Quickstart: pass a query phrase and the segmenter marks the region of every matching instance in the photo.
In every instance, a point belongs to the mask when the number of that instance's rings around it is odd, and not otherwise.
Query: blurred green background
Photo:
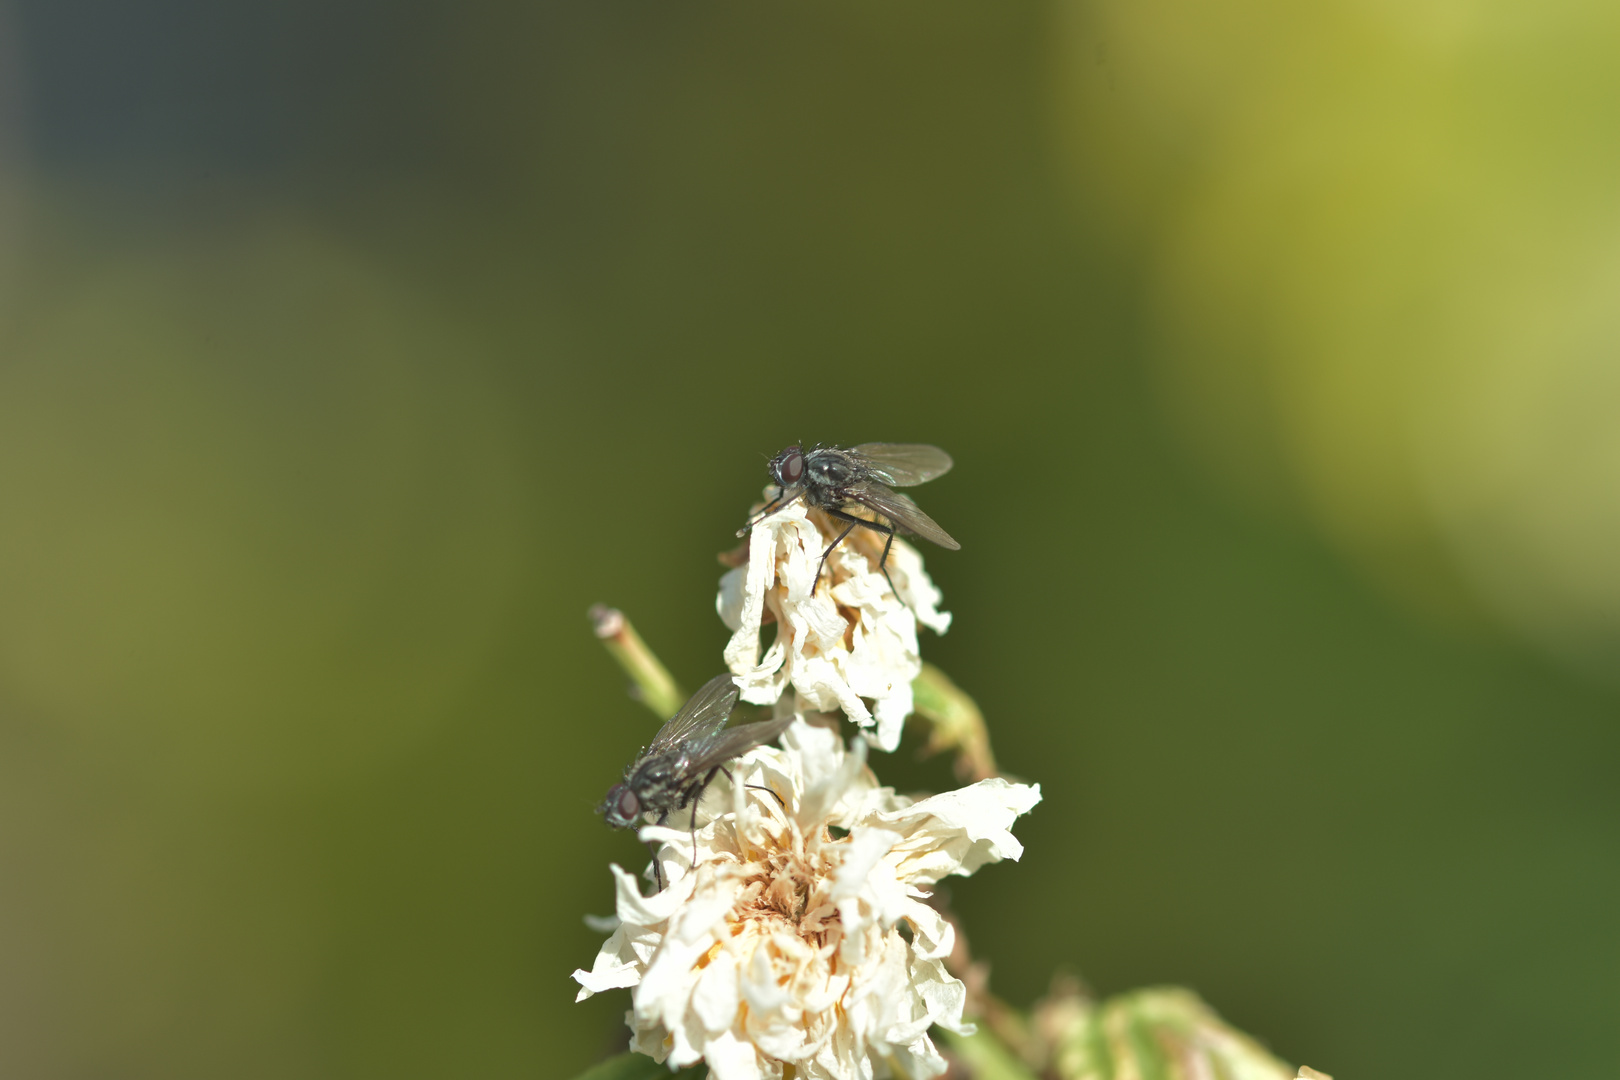
[[[615,1045],[625,994],[574,1005],[569,973],[597,948],[580,916],[610,910],[609,860],[641,862],[634,839],[605,829],[591,808],[653,726],[586,628],[589,603],[620,604],[689,687],[720,670],[715,581],[771,454],[790,441],[920,440],[947,447],[958,467],[919,496],[964,549],[923,551],[958,622],[924,651],[983,703],[1004,768],[1042,783],[1047,799],[1020,828],[1026,858],[952,886],[956,905],[1004,997],[1028,1004],[1061,962],[1105,993],[1161,981],[1188,985],[1283,1056],[1349,1078],[1562,1076],[1607,1071],[1620,992],[1620,682],[1620,7],[1598,2],[1098,0],[1065,4],[585,5],[11,1],[0,6],[0,1073],[45,1078],[568,1076]],[[905,789],[950,783],[909,744],[876,767]]]

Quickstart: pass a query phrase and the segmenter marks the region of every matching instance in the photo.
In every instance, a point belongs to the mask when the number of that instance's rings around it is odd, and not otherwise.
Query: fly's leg
[[[888,557],[896,531],[895,527],[855,516],[841,510],[829,509],[826,513],[850,523],[823,555],[822,562],[825,563],[827,555],[857,525],[886,535],[886,540],[879,562],[879,568],[894,595],[911,611],[911,606],[902,598],[895,587],[886,565]]]
[[[659,846],[656,841],[648,841],[647,845],[652,855],[653,866],[655,873],[655,880],[657,887],[654,894],[661,893],[665,886],[658,857]],[[669,810],[664,810],[660,815],[656,824],[662,826],[668,820]]]
[[[894,595],[904,603],[910,610],[910,605],[900,596],[890,577],[886,564],[895,534],[894,528],[890,527],[887,531],[887,536],[879,564],[879,568]]]
[[[833,551],[858,524],[866,524],[862,520],[835,510],[829,510],[828,513],[851,522],[845,528],[824,551],[818,566],[818,571],[812,587],[811,597],[814,596],[824,569],[827,559]]]
[[[696,819],[702,795],[722,767],[718,766],[710,770],[700,782],[687,790],[691,793],[683,801],[682,806],[688,800],[691,804],[690,833],[692,845],[691,862],[690,869],[695,870],[697,858],[696,834]]]
[[[736,534],[739,538],[746,537],[753,526],[784,507],[792,500],[785,498],[786,488],[779,486],[776,496],[756,514],[750,517],[746,522],[744,528],[740,529]]]
[[[744,787],[750,789],[763,791],[775,798],[785,812],[785,801],[772,789],[764,785],[750,784],[745,784]],[[720,770],[727,778],[731,782],[735,785],[735,779],[729,769],[721,765]]]

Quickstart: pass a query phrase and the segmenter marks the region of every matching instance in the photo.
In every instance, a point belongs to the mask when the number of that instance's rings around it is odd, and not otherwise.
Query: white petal
[[[647,968],[632,997],[637,1015],[645,1019],[657,1019],[669,1028],[677,1027],[690,995],[688,975],[712,942],[679,942],[666,939]]]
[[[638,880],[613,863],[610,867],[616,883],[616,913],[622,923],[645,926],[663,922],[677,909],[690,893],[691,883],[674,882],[663,891],[652,896],[642,896]]]
[[[634,1012],[627,1012],[625,1019],[632,1032],[629,1049],[634,1052],[644,1054],[660,1064],[665,1061],[669,1052],[669,1041],[660,1024],[638,1025]]]
[[[1019,815],[1026,812],[1040,801],[1039,785],[1018,784],[999,778],[990,778],[959,790],[929,797],[904,810],[878,815],[879,820],[893,823],[902,828],[913,821],[929,833],[940,834],[957,831],[972,845],[959,853],[960,868],[951,872],[971,873],[986,862],[1004,859],[1019,859],[1024,847],[1011,833],[1010,827]]]
[[[643,897],[633,876],[613,868],[619,923],[588,972],[576,972],[582,996],[620,986],[632,987],[632,1044],[676,1068],[705,1058],[718,1080],[780,1080],[782,1062],[792,1062],[802,1080],[873,1080],[901,1067],[914,1077],[937,1076],[944,1062],[927,1036],[932,1024],[961,1032],[965,987],[942,967],[954,934],[942,915],[922,903],[926,887],[939,877],[1022,852],[1009,830],[1015,818],[1039,800],[1039,789],[997,780],[915,802],[880,785],[865,764],[866,743],[845,745],[836,729],[800,718],[783,735],[782,746],[759,746],[738,759],[733,770],[739,783],[765,783],[773,795],[721,781],[702,807],[702,829],[645,827],[641,834],[662,844],[662,865],[681,871],[659,895]]]
[[[581,1001],[604,990],[635,986],[640,979],[640,968],[630,947],[628,932],[620,927],[601,947],[590,971],[576,970],[572,977],[582,985],[575,1002]]]
[[[914,965],[913,985],[924,1003],[930,1022],[961,1034],[972,1034],[975,1029],[974,1025],[962,1021],[966,998],[966,986],[945,972],[942,960],[923,960]]]
[[[724,925],[725,916],[730,912],[741,886],[734,874],[705,875],[709,879],[671,919],[666,940],[691,943],[708,942],[717,938]]]
[[[873,868],[903,838],[899,832],[864,825],[852,831],[841,862],[834,872],[830,897],[836,902],[852,898],[862,893],[867,887],[867,880]]]
[[[802,748],[801,756],[805,763],[806,783],[795,817],[805,835],[813,834],[822,822],[834,818],[834,810],[850,793],[865,772],[866,745],[859,742],[846,751],[837,734],[822,728],[813,727],[800,721],[795,723],[783,738],[792,740],[791,746]],[[873,785],[859,784],[863,791]]]
[[[930,959],[947,957],[954,946],[954,930],[948,920],[936,910],[923,903],[908,898],[905,902],[903,916],[913,927],[913,948],[920,957]]]
[[[716,602],[717,612],[726,626],[735,632],[743,625],[748,566],[744,565],[728,571],[722,576]]]
[[[692,999],[692,1008],[705,1028],[712,1034],[727,1030],[735,1019],[740,1000],[735,959],[722,950],[700,974]]]
[[[905,719],[912,713],[915,704],[910,682],[896,686],[876,700],[873,712],[875,725],[875,730],[868,738],[882,750],[891,751],[897,748],[903,733]]]
[[[716,1080],[765,1080],[766,1075],[760,1068],[759,1055],[752,1045],[742,1042],[728,1032],[707,1043],[705,1058],[712,1077]]]
[[[757,525],[750,534],[748,564],[725,574],[721,595],[717,601],[722,619],[736,630],[724,649],[723,656],[728,668],[740,677],[739,686],[742,700],[766,705],[779,697],[786,677],[782,669],[784,649],[773,647],[762,661],[759,655],[759,637],[767,593],[775,579],[774,539],[770,529]],[[733,606],[737,579],[743,582],[740,606]]]
[[[763,947],[754,951],[749,964],[746,976],[741,982],[742,993],[751,1010],[762,1015],[767,1015],[779,1011],[791,1000],[789,992],[777,983],[767,952]]]
[[[950,624],[949,616],[936,610],[939,594],[923,571],[921,557],[901,540],[894,543],[888,558],[894,590],[879,570],[872,544],[857,537],[840,544],[827,556],[825,577],[818,589],[817,576],[828,541],[800,502],[788,506],[755,525],[750,533],[748,565],[723,576],[716,607],[734,632],[723,653],[728,667],[738,677],[742,700],[769,705],[789,682],[802,704],[819,711],[840,710],[859,725],[874,729],[868,738],[887,751],[898,745],[903,721],[912,708],[910,685],[922,669],[917,639],[918,619],[942,633]],[[759,634],[767,609],[776,616],[777,635],[764,656],[760,656]]]
[[[896,1059],[906,1075],[916,1080],[930,1080],[945,1073],[949,1065],[939,1053],[930,1039],[924,1034],[908,1047],[896,1047]]]

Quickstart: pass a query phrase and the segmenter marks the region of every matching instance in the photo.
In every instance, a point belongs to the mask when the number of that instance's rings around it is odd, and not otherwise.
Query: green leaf
[[[1295,1080],[1295,1071],[1270,1054],[1260,1043],[1227,1024],[1191,991],[1167,987],[1140,990],[1070,1010],[1052,1033],[1055,1043],[1051,1072],[1062,1080],[1113,1080],[1120,1077],[1137,1077],[1152,1080],[1189,1080],[1196,1077],[1219,1077],[1223,1080]]]
[[[931,754],[951,749],[957,752],[956,772],[962,780],[977,780],[999,775],[990,746],[988,733],[982,714],[973,699],[949,679],[941,669],[924,662],[921,672],[913,682],[914,714],[929,726],[929,741],[924,752]]]
[[[664,1080],[673,1076],[675,1080],[700,1080],[708,1075],[706,1066],[699,1065],[672,1075],[667,1067],[642,1054],[636,1053],[625,1053],[597,1064],[577,1076],[575,1080],[656,1080]]]
[[[955,1057],[968,1066],[970,1074],[976,1080],[1036,1080],[1035,1076],[1017,1057],[1011,1050],[982,1027],[974,1035],[964,1036],[945,1031],[940,1032],[946,1045]]]

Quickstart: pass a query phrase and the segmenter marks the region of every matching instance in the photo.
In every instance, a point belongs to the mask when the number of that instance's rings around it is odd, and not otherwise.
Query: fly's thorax
[[[639,765],[625,784],[637,794],[642,810],[664,811],[674,808],[679,800],[683,789],[689,780],[677,756],[673,754],[661,754],[650,758]]]
[[[841,488],[855,480],[859,471],[857,462],[841,450],[830,448],[813,451],[806,457],[805,464],[806,481],[810,488]]]

